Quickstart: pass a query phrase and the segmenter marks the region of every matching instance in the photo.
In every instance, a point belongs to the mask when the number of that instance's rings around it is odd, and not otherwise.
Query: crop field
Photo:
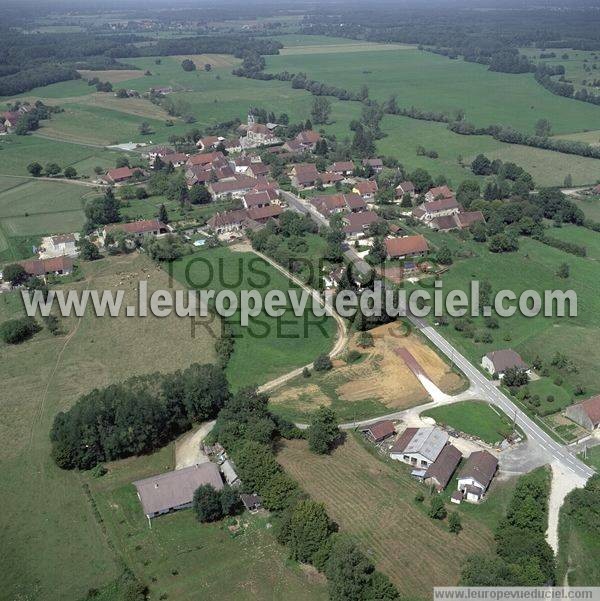
[[[234,352],[225,371],[233,388],[251,385],[259,385],[313,361],[318,355],[331,349],[336,331],[335,321],[328,317],[317,317],[307,308],[301,318],[294,315],[290,306],[281,318],[270,317],[264,311],[257,317],[250,317],[248,327],[240,326],[240,316],[238,311],[229,320],[236,336]],[[264,294],[270,289],[287,291],[293,285],[280,273],[250,252],[234,252],[225,248],[204,250],[174,262],[172,272],[176,280],[188,287],[218,291],[227,288],[237,293],[241,290],[257,289]]]
[[[1,411],[0,426],[0,485],[3,491],[4,508],[0,522],[3,535],[2,556],[4,568],[0,577],[0,586],[7,599],[21,598],[36,601],[52,601],[83,598],[88,588],[105,586],[118,575],[117,558],[94,518],[91,505],[82,488],[83,478],[79,473],[60,471],[49,457],[50,444],[48,433],[56,413],[71,406],[80,395],[96,387],[119,381],[133,375],[184,368],[193,362],[212,362],[215,358],[213,340],[205,335],[191,339],[188,321],[175,318],[96,318],[89,314],[82,318],[61,319],[62,334],[54,337],[45,329],[29,341],[17,346],[0,345],[0,360],[4,384],[0,398]],[[141,278],[147,279],[151,290],[167,287],[167,275],[144,257],[134,254],[99,261],[85,266],[86,280],[69,286],[73,288],[126,289],[126,302],[134,302],[134,282]],[[0,322],[21,312],[16,294],[1,294],[0,299]]]
[[[362,357],[353,363],[338,359],[334,360],[334,369],[323,374],[314,371],[309,379],[299,377],[274,392],[270,398],[273,410],[292,420],[306,419],[308,414],[321,405],[331,406],[340,421],[368,418],[428,402],[429,395],[403,360],[394,351],[399,348],[405,348],[414,356],[433,382],[446,392],[453,392],[461,387],[462,381],[438,355],[415,334],[407,334],[401,324],[394,323],[371,330],[374,340],[374,347],[365,349],[358,349]],[[354,340],[350,348],[357,348]]]
[[[278,455],[278,459],[284,467],[314,499],[324,502],[332,519],[338,523],[343,531],[353,536],[379,569],[389,576],[403,596],[424,598],[433,586],[457,584],[462,562],[468,554],[490,552],[494,545],[492,530],[503,509],[505,493],[512,489],[512,482],[497,482],[491,492],[489,502],[475,508],[451,507],[460,513],[464,530],[457,536],[449,533],[445,524],[430,519],[425,512],[428,500],[422,505],[415,503],[414,498],[418,491],[427,495],[427,489],[410,476],[408,466],[379,457],[367,450],[357,438],[358,434],[349,434],[344,442],[329,455],[320,456],[309,452],[305,441],[287,441]],[[496,497],[503,502],[491,503]]]
[[[490,343],[476,342],[471,338],[466,338],[450,324],[442,331],[474,364],[479,364],[483,355],[489,351],[501,348],[513,348],[530,364],[538,355],[548,366],[558,348],[575,364],[577,372],[565,373],[563,387],[571,399],[575,384],[584,385],[588,394],[600,391],[600,377],[596,368],[600,357],[596,341],[599,335],[597,315],[600,292],[600,284],[597,277],[597,261],[589,257],[577,257],[530,239],[521,239],[519,252],[493,255],[485,246],[472,242],[460,242],[460,248],[455,246],[462,254],[473,253],[469,258],[458,258],[443,278],[445,290],[461,289],[468,292],[470,280],[488,281],[492,284],[493,294],[508,289],[518,294],[531,289],[543,294],[543,290],[572,289],[577,293],[577,317],[546,317],[539,315],[533,318],[525,317],[518,311],[510,319],[498,318],[498,329],[487,329],[494,340]],[[595,248],[599,234],[582,228],[577,228],[577,238],[581,244],[588,244]],[[447,242],[450,246],[458,241],[455,235],[424,232],[426,236],[437,245]],[[556,278],[556,270],[564,262],[570,265],[571,275],[567,280]],[[548,404],[543,398],[541,408],[545,413],[554,406],[556,411],[561,407],[557,404]],[[485,330],[483,318],[474,318],[474,324],[478,330]]]
[[[483,402],[473,401],[465,401],[425,411],[420,415],[432,417],[437,423],[446,425],[463,433],[475,436],[488,443],[493,444],[502,440],[505,436],[506,431],[511,429],[511,423],[505,415],[499,414],[498,410]]]

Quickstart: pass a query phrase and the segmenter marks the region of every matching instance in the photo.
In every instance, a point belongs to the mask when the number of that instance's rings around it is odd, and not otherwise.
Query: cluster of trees
[[[461,584],[468,586],[542,586],[553,585],[555,580],[555,567],[554,554],[545,537],[548,514],[548,500],[550,484],[549,475],[543,467],[531,473],[520,477],[506,514],[499,524],[495,532],[496,548],[496,556],[477,555],[469,558],[463,568],[462,573]]]
[[[199,487],[195,492],[193,498],[193,509],[199,522],[212,522],[217,521],[228,515],[234,515],[241,510],[242,505],[238,491],[230,486],[226,485],[218,492],[210,483]]]
[[[86,219],[83,229],[85,233],[90,233],[99,226],[114,223],[121,221],[120,208],[120,204],[113,192],[112,188],[108,188],[103,196],[92,199],[86,205],[84,210]]]
[[[19,318],[6,321],[0,324],[0,337],[6,344],[18,344],[30,338],[42,328],[33,317],[26,316],[26,317]]]
[[[596,537],[600,535],[600,475],[596,474],[587,481],[585,488],[578,488],[572,491],[566,498],[561,513],[571,520],[586,532],[595,534]]]
[[[373,565],[352,541],[336,531],[336,527],[329,517],[323,504],[310,500],[294,480],[284,472],[274,456],[274,450],[280,437],[291,438],[301,437],[302,433],[291,424],[271,414],[268,410],[268,397],[251,388],[246,388],[239,391],[230,398],[218,415],[211,437],[220,442],[227,450],[234,462],[242,482],[242,491],[260,494],[265,507],[273,513],[277,537],[280,542],[288,547],[291,558],[304,563],[311,563],[327,577],[330,596],[334,601],[342,601],[350,598],[359,601],[392,601],[399,598],[398,592],[386,577],[376,571]],[[219,508],[214,499],[211,505],[216,513]]]
[[[191,427],[193,422],[214,418],[230,396],[228,384],[222,369],[213,365],[194,364],[185,370],[167,374],[158,373],[131,378],[121,383],[94,390],[80,398],[71,409],[56,415],[51,431],[52,456],[57,465],[64,469],[90,469],[99,463],[138,454],[148,453],[157,450]]]

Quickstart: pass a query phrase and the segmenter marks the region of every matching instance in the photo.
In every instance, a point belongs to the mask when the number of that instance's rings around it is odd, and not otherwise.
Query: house
[[[266,125],[254,122],[248,124],[246,136],[240,139],[241,148],[250,148],[281,143],[280,139],[274,135],[270,129]]]
[[[388,259],[402,259],[409,257],[424,256],[428,251],[428,245],[426,239],[421,235],[411,235],[411,236],[388,238],[385,241],[386,250]]]
[[[231,486],[237,486],[241,485],[241,481],[238,476],[230,460],[226,459],[220,466],[221,471],[224,477],[227,484]]]
[[[295,140],[301,144],[303,150],[314,150],[316,146],[317,142],[321,141],[321,137],[319,133],[313,130],[305,130],[300,132],[296,135]]]
[[[234,169],[235,173],[245,174],[247,170],[251,165],[252,161],[251,157],[247,156],[240,156],[229,161],[231,167]]]
[[[239,137],[234,137],[224,141],[223,144],[225,149],[228,153],[239,152],[242,150],[241,142]]]
[[[449,215],[434,217],[428,224],[431,228],[441,232],[457,229],[466,229],[476,222],[485,222],[485,219],[481,211],[474,211],[472,212],[460,212]]]
[[[413,183],[407,180],[400,183],[395,189],[396,194],[396,198],[401,199],[404,195],[408,193],[413,199],[416,195],[416,191]]]
[[[478,451],[471,453],[459,475],[458,480],[458,491],[462,492],[464,499],[469,502],[476,503],[482,499],[487,491],[498,467],[498,462],[497,458],[487,451]]]
[[[600,425],[600,395],[597,395],[577,404],[567,407],[565,413],[569,418],[581,426],[591,431],[597,429]]]
[[[264,207],[259,207],[251,208],[247,210],[247,214],[249,219],[257,223],[261,224],[265,223],[271,219],[275,219],[279,217],[284,211],[283,207],[275,205],[271,205]]]
[[[262,177],[268,175],[270,172],[270,167],[262,162],[251,162],[247,169],[246,174],[256,178]]]
[[[157,146],[145,150],[142,154],[143,158],[148,158],[152,163],[158,156],[162,158],[167,155],[172,154],[176,151],[172,148],[167,146]]]
[[[203,151],[209,151],[215,149],[224,138],[216,136],[208,136],[199,139],[196,143],[196,146]]]
[[[370,225],[379,221],[379,216],[371,210],[358,213],[350,213],[344,217],[344,221],[345,225],[343,230],[349,240],[356,240],[365,236]]]
[[[345,194],[344,193],[343,198],[347,209],[352,212],[359,212],[364,211],[368,208],[364,200],[360,195],[355,193]]]
[[[481,364],[484,369],[489,372],[492,376],[502,378],[506,370],[510,368],[517,368],[526,371],[529,375],[531,372],[530,367],[525,363],[517,352],[511,349],[503,349],[496,351],[492,351],[486,354],[482,359]]]
[[[240,499],[246,510],[252,512],[256,511],[262,507],[262,499],[259,495],[253,494],[246,494],[242,493],[244,494],[240,494]]]
[[[453,197],[452,197],[426,202],[412,210],[412,216],[425,223],[429,223],[434,218],[457,214],[461,207]]]
[[[390,420],[382,420],[369,425],[361,429],[362,432],[368,440],[375,443],[379,443],[396,434],[394,422]]]
[[[378,158],[369,158],[367,159],[363,159],[362,162],[363,167],[371,167],[375,173],[380,173],[383,169],[383,163],[382,159]]]
[[[112,185],[117,184],[124,183],[130,180],[134,175],[139,174],[143,174],[142,170],[138,168],[122,167],[114,169],[108,171],[103,178],[106,183]]]
[[[369,201],[374,199],[375,194],[378,190],[378,186],[376,181],[372,180],[364,180],[356,183],[353,188],[352,192],[360,195],[364,200]]]
[[[296,154],[300,154],[308,150],[299,140],[293,139],[294,140],[289,140],[284,143],[281,149],[285,151],[292,155]]]
[[[431,188],[425,195],[425,201],[430,202],[434,201],[454,197],[453,193],[448,186],[444,185],[437,187]]]
[[[80,236],[78,233],[71,233],[45,237],[42,240],[42,246],[40,250],[40,258],[51,258],[65,255],[70,256],[78,256],[77,242]]]
[[[335,213],[343,212],[347,206],[343,194],[333,194],[329,195],[323,195],[315,196],[309,201],[323,216],[328,217]]]
[[[31,259],[18,262],[18,264],[22,266],[27,274],[32,276],[41,277],[48,275],[68,275],[72,273],[74,268],[74,264],[73,259],[65,255],[62,256],[43,259]]]
[[[334,186],[338,182],[343,182],[344,176],[337,173],[329,172],[327,171],[319,174],[320,180],[324,187]]]
[[[423,428],[407,428],[390,449],[390,457],[416,467],[423,468],[427,468],[434,463],[448,442],[448,433],[437,427],[425,427]]]
[[[163,514],[191,507],[196,489],[203,485],[210,485],[216,490],[221,490],[224,486],[217,466],[211,461],[177,470],[164,473],[134,482],[144,513],[149,520]]]
[[[290,175],[293,186],[300,189],[314,187],[317,182],[320,178],[320,175],[315,165],[311,163],[301,163],[293,166]]]
[[[203,165],[207,165],[216,162],[219,164],[227,164],[225,157],[222,152],[218,151],[213,152],[192,155],[188,157],[187,164],[188,166]]]
[[[229,232],[250,229],[254,229],[270,220],[278,217],[284,210],[281,206],[274,205],[262,207],[256,207],[248,209],[241,209],[217,213],[207,221],[207,225],[218,234],[223,234]]]
[[[423,479],[425,483],[434,485],[437,491],[440,492],[446,488],[458,466],[462,458],[461,452],[451,444],[446,444],[434,462],[428,467]]]
[[[211,182],[208,186],[210,192],[215,200],[223,197],[229,195],[236,198],[240,198],[251,190],[256,183],[256,179],[243,175],[235,175],[232,179],[223,181]]]
[[[179,167],[183,165],[187,162],[188,156],[183,153],[172,153],[160,158],[166,164],[170,164],[174,167]]]
[[[243,196],[243,204],[246,209],[255,208],[265,207],[271,205],[272,200],[271,195],[268,191],[253,191]]]
[[[213,173],[211,165],[194,165],[192,166],[187,166],[185,172],[185,179],[189,188],[196,184],[205,184],[213,179]]]
[[[107,225],[103,229],[104,239],[108,233],[116,231],[121,231],[131,237],[135,237],[139,238],[151,235],[154,236],[160,236],[168,233],[172,230],[168,226],[157,219],[151,220],[142,220],[126,223],[118,223]]]
[[[3,113],[3,123],[5,127],[9,130],[13,129],[18,123],[23,114],[15,111],[8,111]]]
[[[346,176],[352,175],[354,170],[354,163],[351,161],[339,161],[333,163],[328,169],[328,171],[338,174]]]

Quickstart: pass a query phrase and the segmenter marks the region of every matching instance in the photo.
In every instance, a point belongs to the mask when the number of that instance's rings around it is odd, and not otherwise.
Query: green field
[[[264,312],[255,318],[250,318],[248,328],[240,327],[239,311],[229,319],[236,335],[235,350],[228,364],[226,372],[229,380],[234,388],[256,384],[262,384],[293,369],[309,363],[322,353],[331,349],[336,331],[335,321],[331,318],[317,318],[307,309],[303,318],[296,318],[290,307],[281,318],[270,317]],[[290,290],[290,281],[263,260],[248,252],[234,252],[223,248],[202,251],[175,262],[173,266],[173,276],[187,287],[208,289],[218,291],[227,288],[237,293],[241,290],[257,289],[264,294],[268,289]]]
[[[600,260],[600,233],[590,231],[580,227],[572,225],[564,225],[563,227],[551,229],[548,233],[551,237],[582,246],[586,249],[587,256],[591,261],[596,261]]]
[[[593,467],[598,471],[600,471],[600,446],[596,446],[588,449],[585,455],[583,453],[578,456],[589,465]]]
[[[443,424],[461,432],[477,437],[486,442],[492,444],[497,443],[502,440],[511,429],[511,423],[505,415],[499,414],[497,410],[485,403],[474,401],[465,401],[425,411],[420,415],[432,417],[437,423]]]
[[[529,364],[539,355],[547,366],[558,349],[562,352],[577,366],[577,373],[563,373],[564,381],[562,386],[571,399],[574,386],[581,383],[589,394],[600,391],[600,375],[596,367],[600,359],[600,350],[596,342],[599,334],[597,315],[599,310],[600,286],[596,261],[588,257],[581,258],[544,245],[531,239],[521,238],[519,252],[500,254],[490,253],[485,245],[462,241],[452,234],[442,234],[424,231],[425,236],[436,245],[446,243],[460,256],[443,277],[444,290],[460,289],[468,291],[470,280],[488,281],[492,284],[493,294],[501,290],[512,290],[518,295],[529,288],[538,291],[561,289],[574,289],[578,297],[578,317],[524,317],[518,311],[510,318],[498,318],[498,329],[487,329],[494,339],[491,343],[476,342],[471,338],[467,338],[453,328],[452,323],[443,329],[443,335],[449,338],[473,363],[479,364],[484,353],[503,348],[514,348]],[[599,234],[582,228],[577,228],[579,240],[595,246]],[[570,264],[571,277],[562,281],[554,275],[562,262]],[[473,319],[477,330],[486,331],[482,317]],[[541,409],[545,412],[553,408],[542,399]],[[469,253],[474,255],[460,259]]]

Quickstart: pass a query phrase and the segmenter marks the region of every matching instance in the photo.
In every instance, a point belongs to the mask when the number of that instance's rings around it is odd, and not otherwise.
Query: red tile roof
[[[382,420],[369,425],[364,427],[362,431],[370,433],[371,436],[374,441],[378,442],[396,433],[394,423],[390,420]]]
[[[146,233],[158,230],[159,231],[166,231],[167,229],[165,224],[156,219],[151,220],[143,220],[126,223],[119,223],[107,225],[105,229],[109,231],[117,229],[132,234],[139,234]]]
[[[304,144],[316,144],[321,138],[320,134],[313,130],[305,130],[296,135],[296,140],[297,140]]]
[[[392,258],[412,255],[413,254],[428,252],[428,245],[426,239],[421,235],[413,235],[400,238],[389,238],[385,240],[387,254]]]
[[[417,432],[418,428],[410,427],[405,429],[401,436],[397,439],[393,445],[390,450],[391,453],[402,453],[406,448]]]
[[[38,276],[42,276],[51,273],[72,271],[74,263],[70,257],[66,256],[62,256],[46,259],[32,259],[18,262],[29,275]]]
[[[106,174],[105,178],[110,180],[116,182],[122,181],[130,178],[137,172],[142,171],[138,168],[122,167],[109,170]]]
[[[600,395],[596,395],[578,404],[584,411],[595,426],[600,425]]]
[[[452,192],[446,184],[442,186],[436,187],[430,189],[427,194],[431,195],[434,199],[438,198],[448,198],[453,196]]]
[[[373,180],[367,180],[365,181],[357,182],[353,188],[357,189],[359,194],[363,195],[370,195],[375,193],[378,189],[377,182]]]

